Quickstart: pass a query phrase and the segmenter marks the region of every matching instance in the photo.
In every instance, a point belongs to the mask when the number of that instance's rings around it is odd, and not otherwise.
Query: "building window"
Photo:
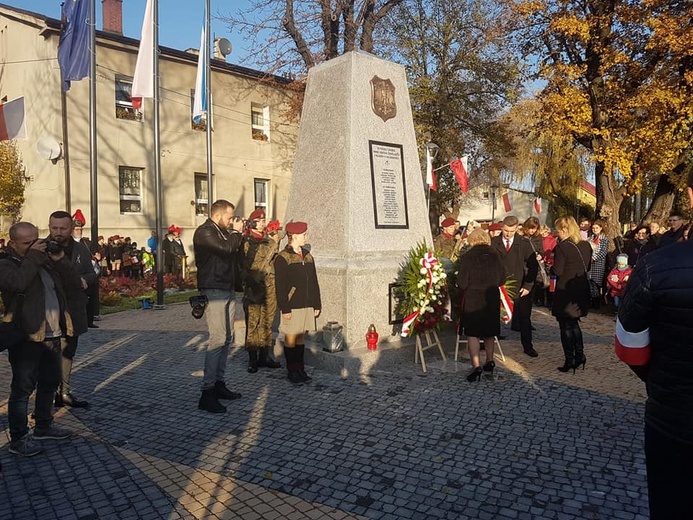
[[[202,131],[206,131],[206,115],[203,115],[199,123],[197,123],[192,119],[193,117],[194,106],[195,90],[191,89],[190,99],[191,115],[191,126],[193,130]]]
[[[195,200],[195,207],[196,215],[201,216],[208,216],[208,177],[206,173],[197,173],[196,171],[194,178]]]
[[[122,166],[119,169],[119,182],[120,214],[137,213],[142,213],[142,189],[141,185],[143,168],[137,168]]]
[[[269,107],[258,105],[253,103],[251,106],[251,116],[252,138],[259,141],[269,141]]]
[[[488,200],[490,199],[490,195],[489,192],[483,192],[482,195],[483,200]]]
[[[254,205],[255,209],[264,209],[266,214],[269,214],[268,208],[269,192],[269,185],[270,181],[263,179],[254,179]]]
[[[132,85],[132,81],[130,80],[117,78],[115,81],[115,102],[116,118],[135,121],[142,121],[142,111],[134,108],[131,101]]]

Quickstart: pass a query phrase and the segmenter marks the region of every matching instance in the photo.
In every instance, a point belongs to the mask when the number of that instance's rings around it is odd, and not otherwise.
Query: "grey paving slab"
[[[227,371],[227,386],[244,394],[241,400],[229,402],[227,414],[213,415],[197,410],[205,336],[203,322],[192,319],[186,306],[172,306],[162,311],[135,311],[105,317],[100,327],[81,338],[73,378],[76,392],[93,403],[89,410],[59,410],[56,421],[77,431],[68,441],[45,441],[46,454],[24,460],[9,454],[1,437],[0,520],[24,518],[428,518],[555,518],[578,519],[646,518],[648,513],[642,438],[642,397],[625,368],[613,363],[606,319],[585,324],[593,370],[557,377],[550,339],[558,333],[551,319],[536,312],[538,361],[521,359],[512,338],[503,344],[508,361],[496,379],[470,384],[462,379],[469,365],[427,358],[429,373],[413,365],[382,366],[370,374],[344,379],[333,373],[309,369],[314,383],[296,388],[287,381],[283,370],[262,370],[255,375],[245,372],[245,352],[233,349]],[[6,428],[6,402],[11,374],[4,354],[0,358],[0,425]],[[603,349],[604,363],[598,362],[597,349]],[[618,383],[608,387],[609,376]]]

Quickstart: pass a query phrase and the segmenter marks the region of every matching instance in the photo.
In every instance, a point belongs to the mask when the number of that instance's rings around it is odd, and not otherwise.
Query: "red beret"
[[[299,234],[307,232],[307,223],[303,222],[290,222],[285,225],[287,233],[294,234]]]
[[[249,216],[248,220],[259,220],[264,219],[266,218],[265,211],[262,209],[255,209]]]
[[[495,224],[491,224],[487,229],[489,231],[500,231],[503,229],[503,225],[500,223],[493,223]]]
[[[266,228],[267,233],[272,233],[276,231],[282,230],[279,220],[277,220],[269,222]]]
[[[441,224],[441,227],[445,228],[446,227],[452,226],[456,223],[455,219],[451,218],[447,218],[443,220]]]
[[[171,224],[168,229],[169,234],[170,233],[174,233],[176,229],[176,225],[175,224]]]
[[[73,216],[72,217],[74,224],[80,227],[84,227],[86,223],[86,219],[80,209],[77,209]]]

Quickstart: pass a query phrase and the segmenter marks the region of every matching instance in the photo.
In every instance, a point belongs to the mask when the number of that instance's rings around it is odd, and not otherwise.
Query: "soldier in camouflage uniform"
[[[244,291],[243,304],[245,313],[246,329],[245,347],[249,354],[248,373],[257,373],[258,367],[277,368],[282,366],[269,355],[272,349],[272,325],[277,309],[275,287],[274,259],[279,249],[279,227],[277,222],[267,228],[264,210],[254,210],[249,217],[247,230],[243,245],[244,257]]]

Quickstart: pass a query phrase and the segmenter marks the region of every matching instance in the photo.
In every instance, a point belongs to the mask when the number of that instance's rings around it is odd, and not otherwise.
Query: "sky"
[[[182,50],[199,47],[200,33],[204,19],[205,0],[159,0],[160,45]],[[246,7],[249,0],[211,0],[212,28],[214,37],[224,37],[231,41],[233,50],[227,61],[238,65],[244,56],[243,39],[240,34],[232,34],[228,26],[214,17],[220,13],[227,14]],[[146,0],[123,0],[123,32],[125,36],[140,39]],[[2,3],[58,19],[60,19],[62,0],[0,0]],[[96,0],[97,16],[97,29],[102,29],[101,0]]]

